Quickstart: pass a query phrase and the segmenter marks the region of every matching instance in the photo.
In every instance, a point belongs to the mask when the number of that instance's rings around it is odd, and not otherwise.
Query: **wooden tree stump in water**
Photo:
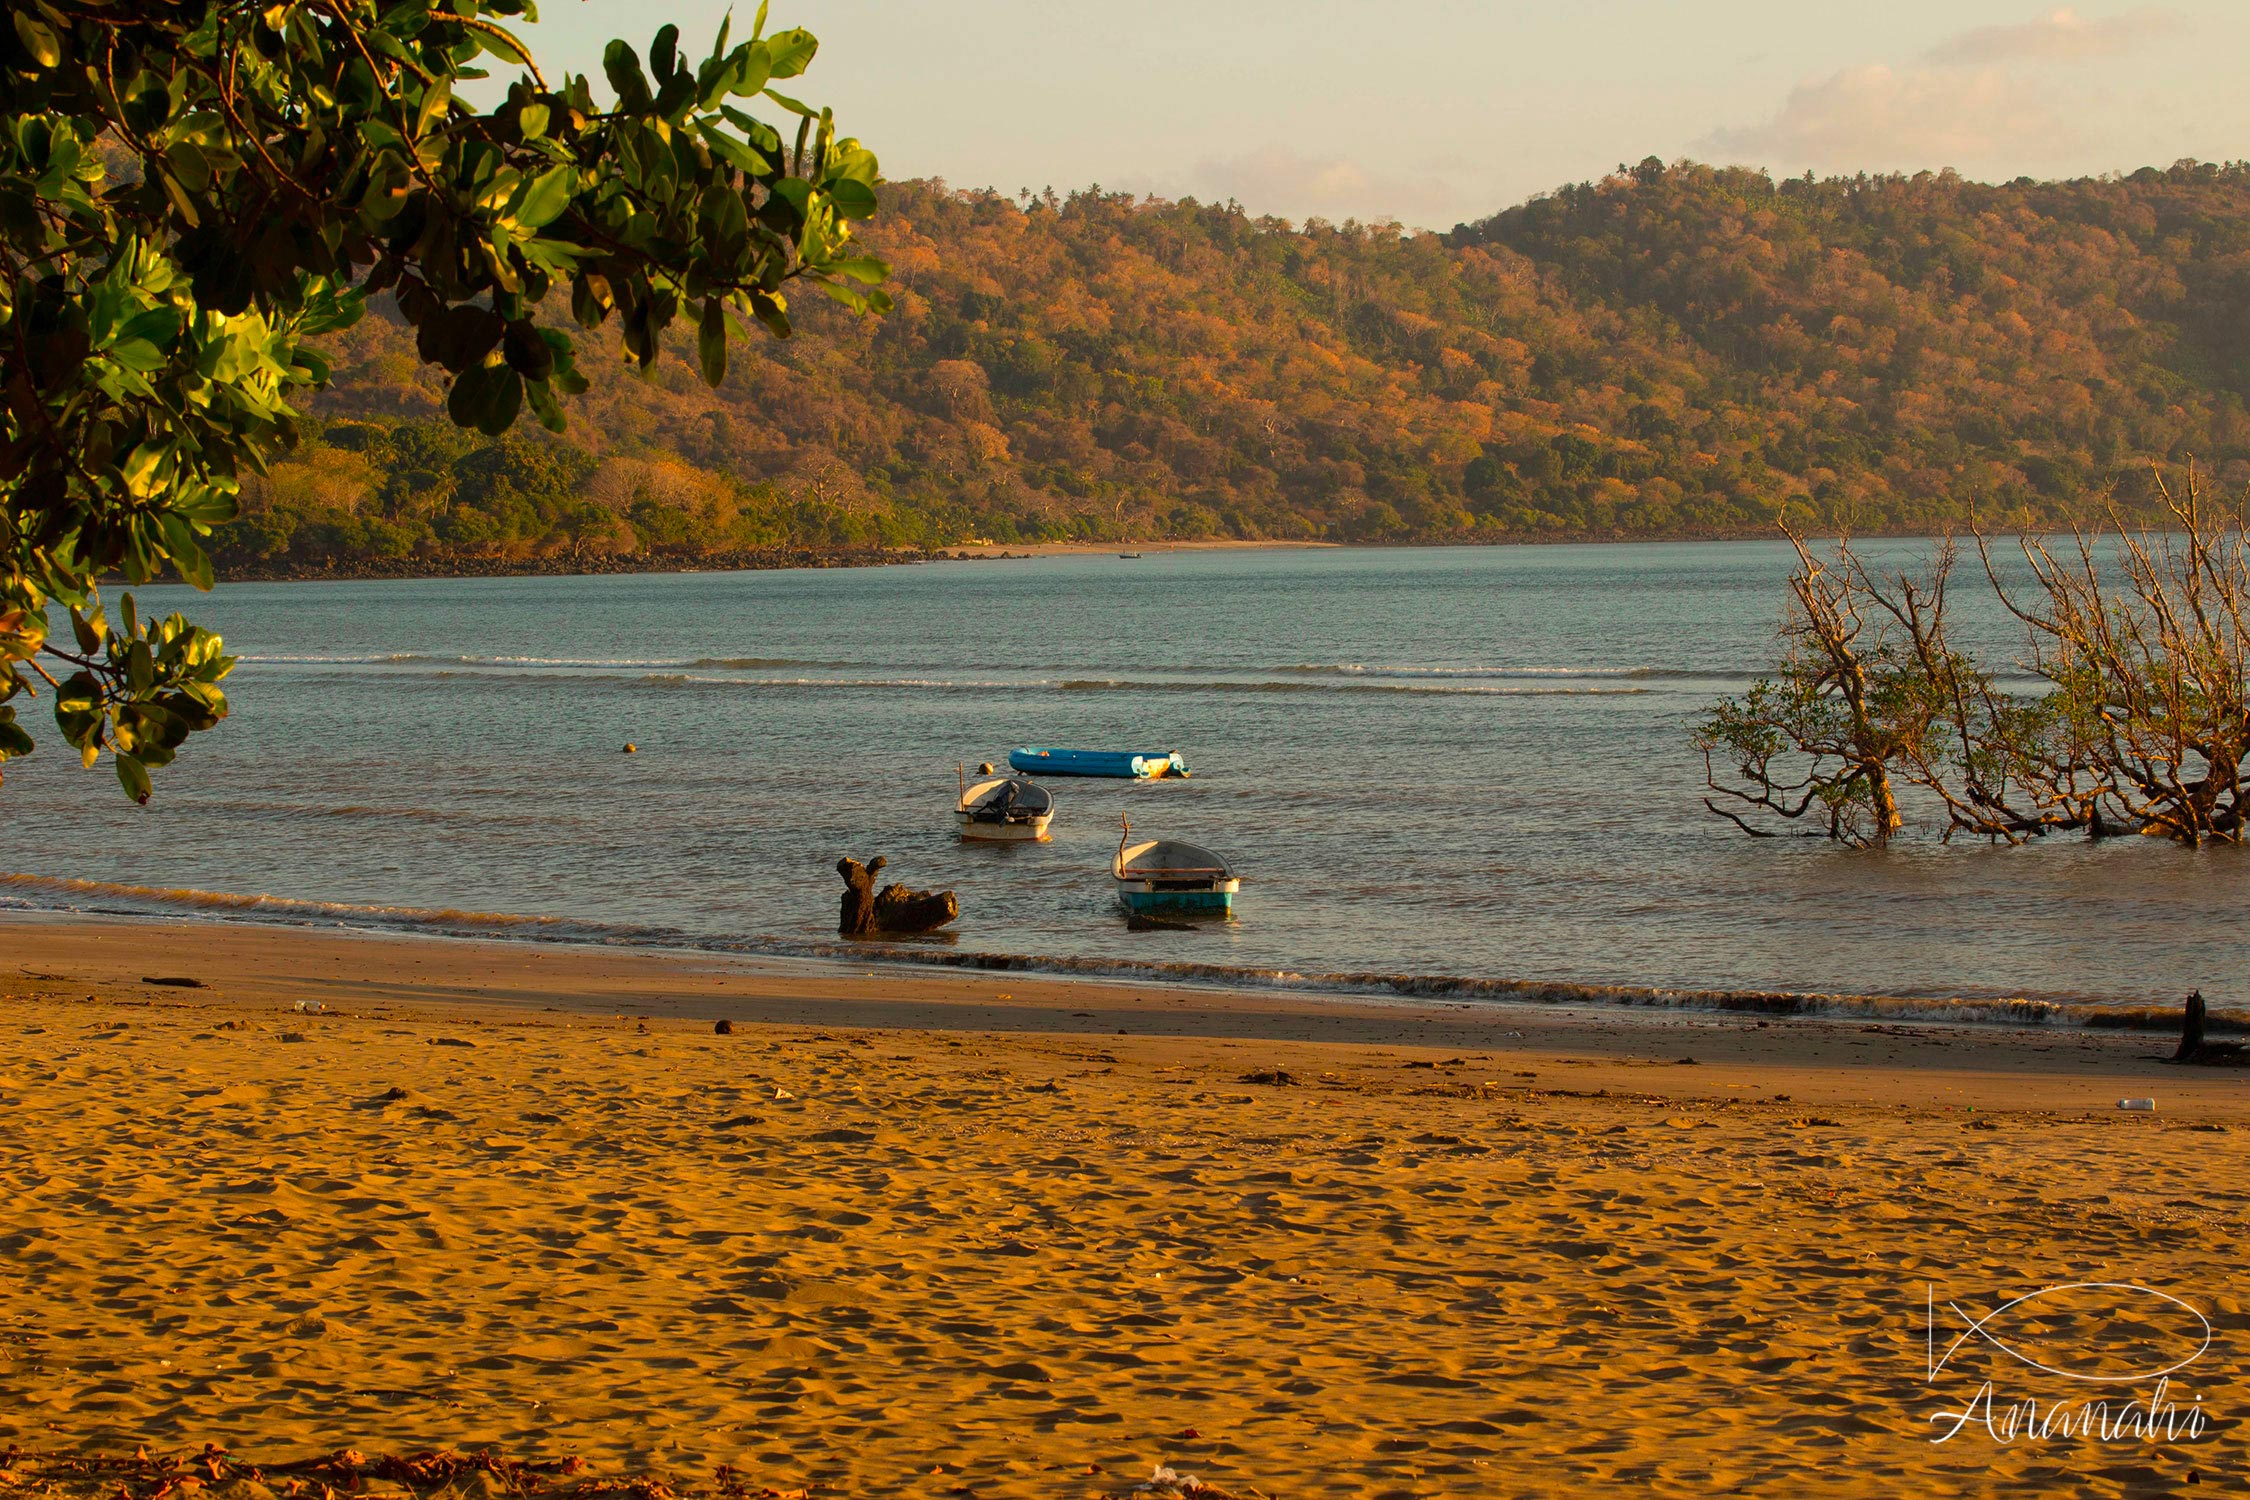
[[[864,864],[845,856],[836,866],[847,887],[841,898],[839,932],[845,937],[867,937],[883,933],[906,934],[930,932],[955,920],[960,912],[955,892],[915,891],[895,882],[876,893],[875,880],[888,861],[880,856]]]
[[[913,891],[897,883],[885,888],[875,900],[874,924],[877,931],[887,933],[921,933],[931,931],[950,923],[958,916],[959,909],[956,893],[949,891]]]
[[[839,932],[844,937],[860,937],[869,935],[874,931],[875,878],[888,862],[881,856],[865,864],[846,856],[838,861],[837,869],[847,886],[841,897]]]

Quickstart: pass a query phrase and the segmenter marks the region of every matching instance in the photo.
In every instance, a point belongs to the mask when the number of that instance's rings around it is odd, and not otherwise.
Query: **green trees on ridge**
[[[2151,458],[2204,461],[2221,490],[2250,479],[2250,168],[2191,164],[2114,179],[1986,185],[1940,176],[1775,181],[1758,172],[1649,162],[1441,235],[1253,218],[1230,206],[1149,202],[1097,191],[1014,200],[926,183],[887,184],[869,247],[895,264],[896,311],[878,322],[804,314],[822,337],[768,347],[705,391],[684,342],[643,380],[596,368],[571,438],[583,476],[553,493],[519,482],[532,507],[502,508],[473,543],[393,503],[384,444],[444,418],[434,380],[415,374],[402,328],[375,316],[325,344],[338,376],[315,410],[331,425],[251,500],[277,518],[238,559],[350,556],[354,526],[438,555],[465,546],[499,557],[592,548],[631,550],[1217,536],[1350,541],[1768,534],[1774,514],[1850,519],[1860,533],[1928,529],[1967,513],[2073,515]],[[481,491],[463,484],[455,506],[482,509]]]

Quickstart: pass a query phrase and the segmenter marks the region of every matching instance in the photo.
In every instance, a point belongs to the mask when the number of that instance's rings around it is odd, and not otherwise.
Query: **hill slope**
[[[1216,535],[1356,541],[1726,533],[1763,529],[1784,502],[1874,529],[1921,528],[1978,506],[2060,514],[2151,457],[2205,459],[2229,487],[2250,479],[2250,166],[2188,164],[2120,179],[1985,186],[1946,175],[1816,181],[1653,161],[1441,235],[1253,219],[1234,209],[1085,193],[1025,205],[927,182],[890,185],[870,239],[897,266],[897,313],[878,323],[801,305],[803,337],[741,356],[717,392],[672,358],[647,380],[603,362],[564,443],[517,433],[495,445],[445,424],[439,388],[394,321],[373,315],[334,344],[338,379],[303,450],[258,487],[224,554],[237,565],[389,555],[577,553]]]

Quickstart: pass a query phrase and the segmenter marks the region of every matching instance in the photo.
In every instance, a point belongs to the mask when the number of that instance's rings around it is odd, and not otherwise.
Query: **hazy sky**
[[[1527,0],[1216,0],[1094,4],[1086,0],[774,0],[770,25],[812,28],[823,47],[798,96],[835,106],[840,125],[878,151],[887,176],[942,176],[957,187],[1106,188],[1239,201],[1256,213],[1378,218],[1443,228],[1652,154],[1823,172],[1953,167],[1978,178],[2069,175],[2250,156],[2250,2],[2227,0],[2059,8],[1991,0]],[[543,63],[598,73],[601,43],[622,34],[639,49],[666,19],[682,26],[684,52],[707,53],[725,0],[544,0],[544,21],[529,34]]]

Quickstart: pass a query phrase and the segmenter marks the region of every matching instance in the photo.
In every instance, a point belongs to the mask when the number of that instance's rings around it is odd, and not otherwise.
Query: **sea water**
[[[5,772],[0,900],[19,906],[161,911],[522,937],[818,953],[834,942],[839,855],[888,857],[886,878],[960,893],[954,935],[907,952],[948,962],[1041,959],[1067,969],[1462,994],[1506,993],[1485,981],[2063,1002],[2068,1008],[2172,1006],[2193,986],[2224,1007],[2250,992],[2250,953],[2237,932],[2250,881],[2241,851],[2063,837],[2012,849],[1911,834],[1885,851],[1855,851],[1810,838],[1751,839],[1707,812],[1693,722],[1772,661],[1792,555],[1776,543],[1386,549],[1223,550],[968,561],[856,570],[224,585],[213,594],[143,589],[142,612],[185,608],[237,653],[232,719],[192,741],[144,809],[126,802],[107,769],[82,772],[37,704],[24,705],[41,752]],[[1020,744],[1180,751],[1195,773],[1185,782],[1058,781],[1051,844],[960,844],[951,815],[960,775]],[[1180,838],[1222,851],[1244,877],[1236,922],[1188,931],[1131,931],[1115,906],[1107,866],[1128,817],[1135,837]],[[1964,575],[1956,607],[2004,665],[2021,647]],[[1881,543],[1878,561],[1913,566],[1925,544]]]

